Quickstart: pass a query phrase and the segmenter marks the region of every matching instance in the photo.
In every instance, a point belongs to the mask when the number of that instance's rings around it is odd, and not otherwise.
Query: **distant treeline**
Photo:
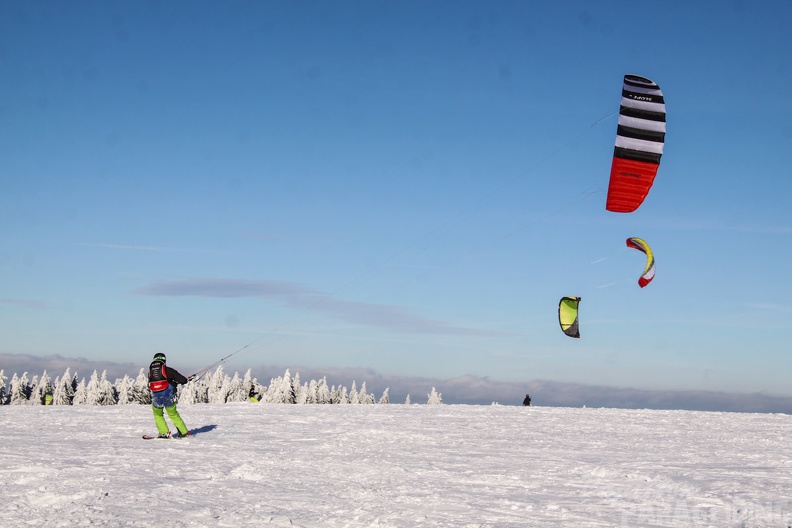
[[[283,376],[271,379],[269,385],[263,385],[251,376],[250,368],[242,377],[236,372],[232,377],[225,373],[221,365],[215,371],[178,388],[178,402],[184,404],[217,403],[252,401],[267,403],[308,404],[390,404],[387,387],[378,399],[367,391],[365,381],[358,389],[354,380],[350,389],[344,386],[328,386],[326,378],[302,383],[298,372],[292,377],[288,369]],[[99,375],[95,369],[88,382],[85,378],[80,379],[67,368],[63,375],[52,380],[46,371],[40,376],[29,378],[27,371],[20,377],[15,372],[9,383],[4,371],[0,369],[0,405],[86,405],[151,404],[151,393],[148,387],[147,374],[143,368],[135,379],[127,375],[111,383],[106,376],[106,371]],[[442,404],[441,394],[433,387],[428,397],[427,404]],[[408,394],[405,403],[411,403]]]

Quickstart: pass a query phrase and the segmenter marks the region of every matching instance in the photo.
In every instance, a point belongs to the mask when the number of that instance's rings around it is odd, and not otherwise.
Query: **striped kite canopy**
[[[653,184],[663,151],[666,128],[666,113],[663,95],[658,85],[649,79],[637,75],[627,74],[624,79],[616,141],[606,205],[608,211],[625,213],[635,211],[643,202]]]

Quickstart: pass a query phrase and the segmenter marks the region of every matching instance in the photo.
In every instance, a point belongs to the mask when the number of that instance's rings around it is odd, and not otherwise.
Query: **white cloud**
[[[395,332],[429,334],[484,336],[502,335],[492,331],[454,325],[440,320],[428,318],[412,312],[406,308],[397,306],[346,300],[293,282],[274,280],[203,279],[173,281],[159,281],[131,292],[138,295],[161,296],[186,296],[210,298],[234,298],[253,297],[274,300],[288,307],[320,313],[345,322],[367,326]]]

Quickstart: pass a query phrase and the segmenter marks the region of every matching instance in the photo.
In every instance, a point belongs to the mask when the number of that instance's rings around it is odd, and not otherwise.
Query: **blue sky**
[[[321,368],[369,368],[392,375],[449,378],[468,374],[511,382],[536,379],[665,390],[759,391],[789,396],[791,291],[787,270],[792,252],[792,185],[787,157],[792,147],[792,74],[788,56],[792,3],[750,2],[637,4],[630,2],[42,2],[0,3],[0,352],[147,364],[154,352],[165,352],[173,364],[207,365],[246,346],[231,365],[267,364]],[[627,72],[656,80],[665,94],[668,116],[665,152],[653,190],[638,212],[614,214],[604,208],[622,81]],[[563,295],[581,296],[581,340],[567,338],[557,327],[557,303]],[[624,243],[631,235],[645,239],[656,253],[657,277],[646,289],[636,284],[645,261]]]

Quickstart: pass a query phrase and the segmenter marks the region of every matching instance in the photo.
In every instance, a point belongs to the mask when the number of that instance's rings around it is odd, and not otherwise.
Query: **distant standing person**
[[[525,406],[530,406],[531,404],[531,399],[529,394],[526,394],[523,404]]]
[[[161,353],[156,353],[151,363],[148,376],[149,388],[152,393],[152,407],[159,438],[169,438],[171,434],[163,414],[163,408],[177,429],[174,438],[184,437],[190,434],[184,422],[177,411],[175,398],[176,394],[176,385],[186,383],[190,380],[171,367],[166,366],[166,356]]]

